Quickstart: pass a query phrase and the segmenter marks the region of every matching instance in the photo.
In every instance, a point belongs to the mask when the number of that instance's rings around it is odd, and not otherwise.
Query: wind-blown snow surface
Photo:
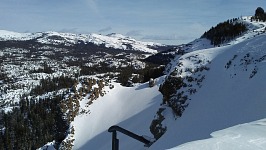
[[[196,150],[194,149],[201,150],[254,150],[265,150],[266,148],[266,119],[261,120],[249,123],[239,125],[222,130],[215,132],[211,134],[212,138],[203,140],[196,141],[184,144],[179,146],[175,148],[169,149],[172,150]]]
[[[158,86],[162,81],[162,76],[157,82],[157,83],[154,87],[150,88],[147,83],[145,84],[141,84],[135,87],[123,87],[116,83],[115,86],[112,90],[103,97],[98,99],[90,107],[90,114],[82,115],[76,117],[73,124],[75,131],[74,138],[75,140],[73,149],[85,150],[89,149],[106,150],[111,148],[112,134],[107,132],[107,129],[113,125],[118,125],[124,127],[128,130],[132,131],[137,134],[144,135],[149,137],[153,137],[149,131],[149,127],[152,120],[161,102],[162,96],[158,90]],[[119,149],[143,149],[144,144],[126,136],[122,135],[118,133],[118,137],[120,141]]]
[[[202,84],[202,86],[195,94],[190,96],[191,100],[188,107],[183,114],[182,117],[175,120],[167,119],[171,117],[166,117],[167,131],[155,144],[151,146],[151,149],[167,149],[188,142],[201,139],[210,138],[210,134],[215,131],[230,127],[235,125],[249,122],[261,119],[266,118],[266,82],[265,78],[266,70],[266,35],[262,34],[232,45],[218,48],[213,48],[205,50],[196,51],[187,54],[183,56],[174,63],[183,62],[183,67],[190,68],[196,67],[197,65],[188,59],[192,56],[196,56],[202,60],[206,59],[211,62],[209,71],[202,72],[205,74],[205,79]],[[182,76],[190,75],[183,72]],[[194,149],[198,149],[198,147],[194,147]],[[168,116],[172,115],[170,112]]]

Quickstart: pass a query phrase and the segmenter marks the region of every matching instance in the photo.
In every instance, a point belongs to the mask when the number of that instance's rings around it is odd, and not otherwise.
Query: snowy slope
[[[1,41],[8,40],[28,40],[33,39],[40,36],[42,35],[39,33],[31,34],[33,33],[20,33],[9,31],[4,30],[0,30],[0,39]]]
[[[212,150],[216,149],[221,150],[231,150],[229,149],[238,150],[248,150],[252,149],[259,150],[264,150],[266,147],[266,119],[261,119],[263,120],[256,121],[249,123],[239,125],[215,132],[211,134],[212,138],[203,140],[196,141],[181,145],[171,149],[169,150],[196,150],[194,149],[203,150]]]
[[[115,34],[115,33],[107,35],[102,35],[93,33],[91,34],[78,34],[68,33],[48,32],[26,33],[20,33],[2,30],[0,30],[0,41],[13,40],[23,41],[30,40],[36,40],[41,43],[46,44],[51,44],[56,45],[63,44],[68,46],[83,41],[81,42],[88,43],[92,43],[98,45],[98,46],[103,45],[108,48],[120,49],[125,50],[133,50],[145,52],[150,53],[157,53],[157,48],[161,46],[163,47],[164,45],[158,43],[138,41],[132,38],[124,36],[120,34]]]
[[[181,118],[176,118],[178,119],[173,121],[171,112],[168,113],[164,122],[167,126],[167,132],[155,144],[151,146],[151,149],[166,149],[188,142],[201,139],[210,138],[210,134],[215,131],[230,127],[235,125],[249,122],[261,119],[266,118],[266,94],[264,91],[266,84],[265,76],[266,72],[266,35],[258,32],[263,29],[256,29],[259,31],[251,34],[251,32],[239,38],[227,46],[191,52],[174,61],[172,65],[173,67],[170,73],[176,70],[183,73],[179,74],[182,78],[195,75],[187,70],[196,70],[197,66],[205,65],[209,61],[210,70],[201,72],[201,77],[204,73],[204,78],[201,88],[196,87],[197,91],[195,94],[189,95],[189,106],[184,112]],[[185,88],[181,88],[179,91],[186,90]],[[178,64],[184,64],[179,68]],[[197,61],[199,60],[203,61],[200,63]],[[260,23],[261,26],[266,24]],[[196,86],[194,83],[192,87]]]
[[[123,87],[119,84],[115,84],[114,89],[110,90],[104,97],[100,98],[89,107],[90,113],[88,114],[80,115],[76,117],[72,125],[74,126],[75,131],[74,138],[75,140],[73,149],[85,150],[86,149],[92,149],[103,150],[110,149],[111,145],[111,135],[113,134],[107,132],[108,128],[114,125],[118,125],[124,127],[128,130],[132,131],[137,134],[144,135],[149,137],[153,137],[149,131],[149,127],[152,120],[161,102],[162,96],[158,90],[158,85],[162,82],[162,78],[159,78],[155,87],[150,88],[147,83],[143,84],[133,87]],[[144,144],[131,138],[118,134],[118,138],[120,139],[120,149],[143,149]]]
[[[114,33],[106,36],[97,34],[91,34],[89,38],[88,37],[88,41],[98,45],[103,44],[105,44],[106,47],[116,48],[117,49],[130,50],[131,48],[134,50],[138,50],[150,53],[158,53],[156,52],[158,51],[151,47],[154,47],[163,46],[162,44],[150,42],[146,42],[138,41],[129,37],[124,36],[120,34],[116,34]]]
[[[246,147],[251,147],[258,150],[265,146],[265,132],[266,128],[265,124],[266,112],[266,94],[264,91],[266,84],[265,76],[266,72],[266,36],[263,32],[266,23],[255,22],[251,23],[243,18],[249,26],[249,31],[244,35],[234,40],[219,47],[213,47],[209,45],[208,40],[204,39],[194,40],[192,44],[185,45],[184,48],[188,48],[191,52],[179,57],[172,61],[169,75],[176,71],[176,75],[185,79],[187,77],[202,77],[201,83],[191,82],[190,85],[196,92],[194,93],[190,91],[189,87],[180,88],[178,92],[184,91],[189,97],[188,106],[181,117],[176,119],[173,114],[170,108],[166,106],[159,106],[162,102],[162,95],[158,92],[159,84],[164,82],[163,77],[159,79],[156,86],[149,89],[147,84],[141,84],[135,87],[125,87],[115,84],[115,88],[92,104],[89,109],[91,113],[77,116],[72,124],[75,130],[74,139],[75,139],[73,149],[99,149],[106,150],[111,148],[111,133],[106,132],[108,128],[113,125],[118,125],[140,135],[152,136],[149,130],[150,125],[159,107],[166,108],[164,115],[166,119],[162,122],[167,128],[167,132],[148,149],[157,150],[168,149],[173,148],[173,150],[178,149],[215,149],[222,144],[221,149],[228,149],[228,146],[236,146],[235,148],[242,149],[241,144]],[[120,141],[120,149],[137,150],[141,150],[146,149],[143,144],[123,135],[117,134]],[[265,119],[248,124],[236,126],[235,125],[251,122],[260,119]],[[196,140],[204,140],[185,144]],[[199,71],[203,67],[209,68]]]

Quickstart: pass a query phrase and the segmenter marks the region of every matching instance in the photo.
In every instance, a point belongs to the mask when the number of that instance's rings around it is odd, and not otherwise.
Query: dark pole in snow
[[[147,146],[150,146],[152,142],[146,139],[142,136],[140,136],[134,133],[122,128],[118,126],[111,126],[108,130],[108,132],[112,132],[112,150],[118,150],[119,148],[119,140],[117,138],[117,131],[118,131],[126,135],[139,141],[143,143]]]
[[[118,132],[114,131],[112,133],[112,150],[119,150],[119,140],[117,138],[117,133]]]

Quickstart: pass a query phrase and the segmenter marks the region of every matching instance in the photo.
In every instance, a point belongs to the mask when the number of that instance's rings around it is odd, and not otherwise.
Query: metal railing
[[[119,139],[117,139],[117,131],[118,131],[124,134],[141,142],[145,144],[146,147],[149,147],[152,143],[152,142],[146,139],[142,136],[140,136],[134,133],[122,128],[118,126],[111,126],[108,130],[108,132],[112,132],[112,150],[119,150]]]

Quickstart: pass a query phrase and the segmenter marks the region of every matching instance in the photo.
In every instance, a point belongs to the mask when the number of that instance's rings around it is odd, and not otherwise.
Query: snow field
[[[152,120],[161,102],[162,97],[158,90],[159,83],[163,82],[162,81],[162,76],[157,82],[156,86],[149,88],[147,83],[139,85],[135,87],[124,87],[114,82],[114,89],[113,89],[103,97],[100,98],[93,103],[89,108],[91,113],[86,115],[81,115],[76,117],[73,123],[75,130],[75,134],[74,138],[75,140],[73,149],[88,149],[92,148],[101,149],[109,149],[111,146],[111,133],[107,132],[108,128],[114,125],[118,125],[127,129],[137,134],[152,137],[151,133],[149,131],[149,127]],[[117,135],[120,140],[120,149],[134,149],[138,147],[143,150],[143,143],[138,142],[133,139],[120,134]]]

